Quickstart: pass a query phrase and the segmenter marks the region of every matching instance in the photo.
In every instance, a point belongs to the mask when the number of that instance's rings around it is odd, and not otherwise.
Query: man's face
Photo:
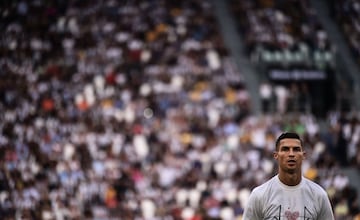
[[[278,150],[274,152],[274,157],[278,162],[278,163],[280,170],[288,173],[292,173],[301,172],[302,161],[305,157],[305,153],[302,148],[300,140],[296,139],[288,138],[286,138],[282,140],[281,139]]]

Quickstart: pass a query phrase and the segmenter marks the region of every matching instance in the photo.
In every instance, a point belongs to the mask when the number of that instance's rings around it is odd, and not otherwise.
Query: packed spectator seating
[[[259,74],[262,84],[270,84],[273,88],[273,96],[277,98],[277,87],[281,87],[287,91],[284,94],[288,96],[288,105],[296,99],[303,98],[300,105],[287,107],[283,111],[311,112],[318,117],[325,115],[328,109],[334,109],[339,106],[334,106],[336,95],[331,92],[336,84],[334,80],[336,73],[334,70],[336,62],[335,61],[336,49],[335,45],[331,44],[326,33],[318,19],[316,12],[310,5],[308,0],[295,0],[291,1],[273,0],[228,0],[229,7],[236,22],[239,33],[243,36],[246,53],[258,69]],[[273,108],[276,112],[280,109]],[[313,94],[310,99],[309,94]]]
[[[232,11],[239,25],[239,31],[244,34],[244,39],[246,44],[247,52],[255,61],[260,61],[270,65],[283,66],[298,66],[324,69],[334,65],[334,57],[335,47],[329,41],[326,33],[317,18],[316,13],[307,0],[284,1],[280,0],[229,0]]]
[[[343,32],[345,37],[358,64],[360,64],[360,29],[359,25],[360,9],[359,10],[360,0],[330,0],[329,2],[331,10],[332,16],[339,26]]]
[[[81,219],[170,219],[240,219],[251,189],[274,174],[276,167],[271,157],[275,139],[282,130],[296,131],[304,138],[309,157],[306,163],[304,175],[320,183],[328,192],[338,219],[354,216],[359,213],[356,193],[340,170],[341,166],[360,166],[358,131],[359,122],[333,113],[330,118],[331,126],[328,132],[321,132],[316,118],[309,114],[252,116],[250,105],[251,100],[241,75],[232,62],[222,40],[211,6],[207,1],[189,0],[179,1],[147,0],[121,1],[87,1],[75,0],[53,1],[19,1],[3,1],[0,9],[2,37],[0,43],[0,122],[0,219],[40,219],[44,220]]]

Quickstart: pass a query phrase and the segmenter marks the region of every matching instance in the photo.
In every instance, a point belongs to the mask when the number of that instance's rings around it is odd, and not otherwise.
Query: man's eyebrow
[[[299,145],[291,146],[283,145],[285,146],[280,146],[280,148],[301,148],[301,146]]]
[[[301,145],[281,145],[284,147],[301,147]]]

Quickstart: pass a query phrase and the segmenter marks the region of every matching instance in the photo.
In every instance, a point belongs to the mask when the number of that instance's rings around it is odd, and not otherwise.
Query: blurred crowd
[[[212,7],[207,1],[191,0],[179,1],[147,0],[122,1],[106,0],[100,1],[62,0],[5,1],[1,2],[0,77],[0,209],[1,219],[34,219],[51,220],[80,219],[121,219],[171,220],[240,219],[251,189],[274,175],[276,166],[271,157],[276,137],[284,130],[298,132],[304,139],[304,146],[309,156],[304,165],[304,175],[320,183],[329,193],[337,219],[349,219],[359,214],[358,195],[341,170],[342,166],[360,167],[359,137],[360,127],[357,115],[343,115],[336,112],[329,114],[329,130],[322,131],[316,118],[310,114],[266,115],[254,116],[251,112],[251,100],[241,74],[235,67],[218,30]]]
[[[314,113],[317,117],[322,117],[329,109],[334,107],[336,96],[334,92],[334,79],[336,74],[335,65],[336,46],[329,42],[328,35],[320,23],[316,12],[311,5],[309,0],[296,0],[292,1],[272,0],[229,0],[229,5],[233,16],[236,22],[239,34],[243,36],[245,48],[247,54],[258,70],[260,79],[262,83],[269,85],[269,80],[263,78],[270,78],[273,96],[278,99],[277,104],[283,103],[281,107],[276,107],[279,112],[283,112],[288,109]],[[340,97],[351,97],[344,95],[345,91],[338,91]],[[286,79],[289,75],[293,77],[293,82]],[[271,99],[269,92],[266,99]],[[344,82],[344,90],[348,87]],[[299,105],[297,105],[296,99],[298,99]],[[283,74],[281,78],[279,72]],[[288,100],[287,103],[283,100]]]
[[[330,4],[331,14],[335,19],[340,28],[343,32],[346,39],[350,47],[352,53],[355,57],[358,64],[360,64],[360,6],[360,0],[339,0],[337,1],[333,0],[329,0]]]
[[[333,67],[334,63],[334,59],[335,47],[330,43],[326,32],[319,21],[316,12],[311,6],[309,0],[296,0],[292,1],[274,0],[229,0],[232,11],[237,22],[239,30],[243,34],[247,52],[253,60],[259,60],[273,66],[282,67],[286,66],[306,68],[314,68],[325,69]]]

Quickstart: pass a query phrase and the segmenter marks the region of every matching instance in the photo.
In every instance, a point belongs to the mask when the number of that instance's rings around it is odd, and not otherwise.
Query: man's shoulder
[[[254,193],[263,195],[273,187],[274,183],[276,180],[277,176],[275,176],[271,178],[265,182],[258,186],[253,189],[253,191]]]
[[[302,177],[304,182],[308,187],[319,188],[323,189],[319,184],[314,181],[309,179],[305,177]]]
[[[305,186],[310,189],[313,194],[327,195],[325,190],[322,186],[315,182],[311,180],[304,177],[303,176],[304,184]]]

